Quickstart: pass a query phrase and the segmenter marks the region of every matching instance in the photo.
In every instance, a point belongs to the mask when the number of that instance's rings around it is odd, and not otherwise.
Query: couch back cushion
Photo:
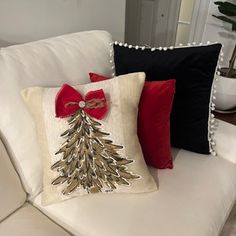
[[[40,149],[37,141],[35,125],[33,118],[27,109],[20,95],[20,91],[25,88],[35,86],[59,86],[66,82],[72,85],[89,82],[88,74],[91,70],[111,77],[114,72],[112,68],[110,59],[112,55],[111,37],[110,34],[104,31],[87,31],[61,36],[54,38],[9,47],[1,49],[0,54],[0,118],[0,131],[8,142],[10,154],[26,190],[32,197],[41,191],[42,187],[42,166]]]
[[[21,182],[11,162],[4,146],[1,140],[0,141],[0,194],[0,221],[6,217],[19,207],[25,202],[26,198],[26,194],[23,189],[22,186]]]

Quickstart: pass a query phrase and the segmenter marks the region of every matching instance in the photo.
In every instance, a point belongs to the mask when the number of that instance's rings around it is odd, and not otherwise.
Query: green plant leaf
[[[218,8],[219,12],[227,16],[236,16],[236,5],[232,3],[228,2],[216,1],[218,2],[214,2],[214,4],[218,6]]]
[[[236,31],[236,21],[224,16],[220,16],[212,15],[214,17],[228,23],[232,24],[232,31]]]

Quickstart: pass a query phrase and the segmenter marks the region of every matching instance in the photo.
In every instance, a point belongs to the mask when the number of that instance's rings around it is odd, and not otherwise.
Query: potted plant
[[[232,49],[232,54],[230,59],[228,68],[222,68],[220,71],[222,76],[218,76],[218,84],[216,98],[216,108],[220,110],[224,110],[233,109],[233,111],[236,106],[236,71],[234,68],[235,63],[236,59],[236,43],[233,50]],[[236,4],[231,3],[226,1],[225,2],[219,1],[215,2],[214,2],[218,7],[219,12],[223,15],[213,15],[213,17],[215,17],[231,25],[230,31],[231,30],[234,34],[236,31],[236,18],[235,20],[236,12]]]

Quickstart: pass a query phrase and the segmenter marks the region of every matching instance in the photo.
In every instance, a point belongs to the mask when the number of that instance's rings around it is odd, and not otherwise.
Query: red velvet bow
[[[58,93],[56,97],[55,109],[56,113],[56,117],[64,118],[73,115],[77,110],[82,109],[88,114],[93,117],[97,119],[103,119],[106,114],[108,109],[105,95],[103,90],[102,89],[88,92],[83,99],[82,95],[76,90],[72,87],[67,84],[64,84]]]

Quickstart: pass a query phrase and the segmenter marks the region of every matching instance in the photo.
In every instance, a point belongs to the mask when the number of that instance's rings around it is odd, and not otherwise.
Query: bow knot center
[[[106,104],[106,103],[105,99],[90,99],[92,100],[85,101],[73,102],[69,102],[64,105],[67,107],[71,105],[78,105],[80,109],[86,108],[90,109],[103,108]]]
[[[86,105],[86,103],[84,101],[80,101],[78,104],[80,108],[84,108]]]

